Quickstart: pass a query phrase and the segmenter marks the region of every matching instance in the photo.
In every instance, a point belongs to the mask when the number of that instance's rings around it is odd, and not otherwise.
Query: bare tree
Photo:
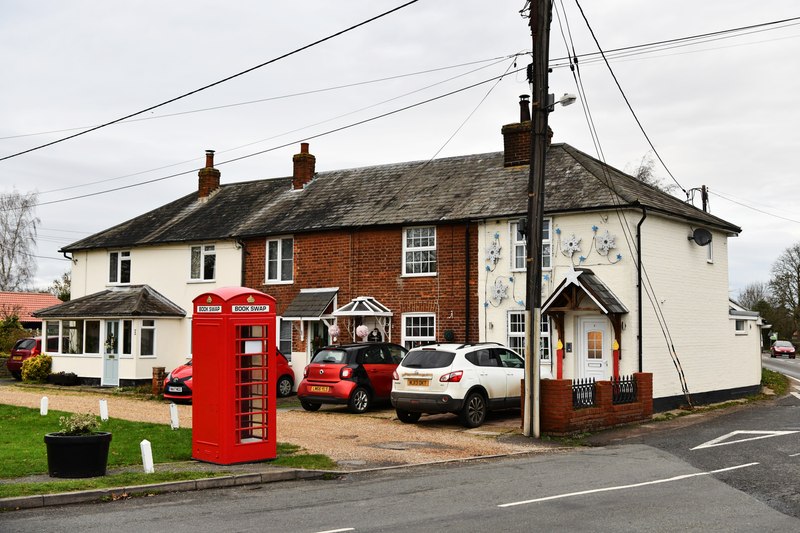
[[[14,291],[26,288],[31,282],[36,270],[36,262],[34,256],[39,219],[35,215],[35,208],[37,201],[37,193],[22,194],[15,190],[9,193],[0,194],[0,290],[7,291]]]
[[[64,302],[69,301],[71,297],[71,272],[67,271],[59,278],[54,280],[52,284],[46,290]]]
[[[750,310],[756,310],[760,303],[768,303],[770,300],[770,294],[769,285],[764,282],[755,282],[748,285],[738,293],[736,300],[743,307]]]
[[[800,243],[796,243],[785,250],[778,258],[772,267],[772,278],[769,283],[772,299],[777,310],[789,323],[792,331],[784,332],[793,335],[797,332],[800,321]]]
[[[638,180],[644,183],[660,190],[664,192],[672,194],[678,187],[676,184],[664,183],[664,180],[655,174],[655,161],[651,152],[647,152],[642,158],[637,167],[631,169],[629,165],[626,165],[626,171]]]

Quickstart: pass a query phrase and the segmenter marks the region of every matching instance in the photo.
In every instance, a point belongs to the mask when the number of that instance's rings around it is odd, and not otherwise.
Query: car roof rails
[[[487,345],[491,345],[502,346],[502,344],[498,342],[486,341],[488,342],[467,343],[463,344],[458,347],[458,349],[462,349],[467,347],[476,346]]]

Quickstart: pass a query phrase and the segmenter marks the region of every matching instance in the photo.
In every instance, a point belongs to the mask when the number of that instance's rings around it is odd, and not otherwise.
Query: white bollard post
[[[152,452],[151,443],[146,439],[140,442],[140,446],[144,471],[145,474],[154,473],[154,468]]]
[[[102,421],[107,421],[109,417],[108,410],[107,401],[104,399],[99,400],[100,417]]]
[[[45,396],[41,398],[40,405],[40,413],[42,416],[46,416],[48,412],[48,397]]]
[[[177,406],[175,403],[170,403],[169,410],[170,408],[171,429],[175,430],[179,428],[179,420]]]

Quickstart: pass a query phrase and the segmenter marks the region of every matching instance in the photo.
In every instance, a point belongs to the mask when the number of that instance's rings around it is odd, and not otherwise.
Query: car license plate
[[[14,356],[13,355],[12,360],[21,360],[24,358],[21,356]]]
[[[168,386],[168,392],[182,392],[182,387],[178,386]]]
[[[411,386],[428,386],[430,381],[429,379],[408,379],[408,385]]]
[[[330,387],[326,386],[310,386],[309,389],[310,392],[317,392],[326,393],[330,391]]]

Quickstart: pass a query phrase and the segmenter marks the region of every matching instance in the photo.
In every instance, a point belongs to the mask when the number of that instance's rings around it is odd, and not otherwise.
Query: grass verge
[[[43,417],[37,409],[5,405],[0,405],[0,479],[19,478],[47,473],[47,458],[43,435],[59,430],[58,418],[70,414],[62,411],[50,411]],[[109,469],[141,465],[140,442],[145,439],[150,441],[155,464],[185,462],[191,460],[191,429],[183,428],[172,430],[169,425],[127,421],[113,418],[101,424],[100,431],[110,431],[113,435],[109,451],[108,465]],[[0,497],[40,494],[125,486],[181,480],[196,479],[228,474],[228,472],[209,472],[191,469],[179,472],[159,472],[156,466],[157,473],[151,474],[125,472],[96,478],[17,483],[0,483]],[[328,456],[303,453],[300,447],[284,443],[277,443],[277,459],[264,463],[264,465],[311,469],[333,469],[337,466]]]

